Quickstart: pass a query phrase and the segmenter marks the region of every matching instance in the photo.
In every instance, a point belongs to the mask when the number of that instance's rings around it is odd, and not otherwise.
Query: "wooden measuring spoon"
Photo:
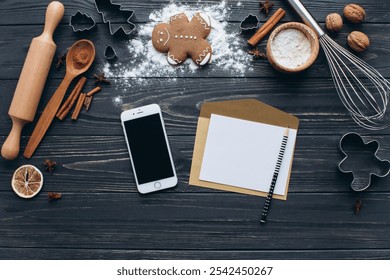
[[[24,152],[24,157],[29,158],[32,156],[44,136],[56,114],[64,97],[68,87],[74,78],[88,70],[92,63],[95,57],[95,49],[94,45],[91,41],[82,39],[72,45],[68,52],[66,59],[66,75],[58,88],[55,92],[46,106],[31,136]]]

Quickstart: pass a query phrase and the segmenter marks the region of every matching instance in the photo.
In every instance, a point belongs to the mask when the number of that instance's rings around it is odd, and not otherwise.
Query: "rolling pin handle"
[[[1,150],[2,157],[7,160],[13,160],[18,156],[20,147],[20,142],[21,134],[23,127],[27,122],[17,118],[15,118],[11,116],[11,117],[13,124],[12,129],[8,137],[4,143]]]
[[[64,5],[60,2],[56,1],[52,1],[48,6],[46,12],[45,19],[45,23],[44,30],[42,36],[48,36],[52,41],[52,38],[54,31],[58,25],[62,18],[64,14]]]

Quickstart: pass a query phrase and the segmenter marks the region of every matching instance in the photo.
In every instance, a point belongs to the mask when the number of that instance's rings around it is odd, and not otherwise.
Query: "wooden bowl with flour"
[[[316,33],[309,27],[301,23],[295,22],[290,22],[281,25],[272,32],[267,43],[267,56],[270,63],[276,70],[286,73],[296,73],[304,70],[311,66],[318,56],[319,50],[319,42]]]

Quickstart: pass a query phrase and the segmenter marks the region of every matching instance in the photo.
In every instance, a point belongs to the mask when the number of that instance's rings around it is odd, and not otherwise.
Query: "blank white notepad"
[[[216,183],[229,185],[268,193],[274,172],[282,141],[286,128],[234,118],[212,114],[211,116],[199,179]],[[289,135],[287,144],[281,167],[275,188],[274,193],[280,195],[284,195],[287,185],[291,163],[293,155],[297,131],[293,129],[289,129]]]

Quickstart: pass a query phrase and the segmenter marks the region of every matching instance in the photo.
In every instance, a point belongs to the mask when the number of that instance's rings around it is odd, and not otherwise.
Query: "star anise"
[[[57,58],[56,69],[58,69],[62,66],[61,65],[65,64],[66,53],[62,54],[59,54]]]
[[[58,200],[62,198],[62,194],[60,193],[58,193],[48,192],[48,197],[49,201],[54,200]]]
[[[273,4],[270,0],[265,0],[264,2],[260,1],[260,12],[262,12],[267,16],[269,12],[269,10],[274,6],[274,2]]]
[[[48,159],[47,158],[44,162],[44,166],[46,167],[46,171],[50,172],[51,175],[53,173],[55,168],[57,164],[56,162]]]
[[[106,79],[104,72],[100,72],[99,74],[95,74],[92,76],[94,76],[96,80],[95,79],[95,84],[99,85],[100,87],[101,83],[105,83],[110,85],[111,83],[110,81]]]
[[[360,213],[361,209],[363,203],[362,200],[361,201],[360,199],[356,201],[353,208],[354,208],[354,212],[356,216],[357,215]]]
[[[265,59],[267,58],[266,54],[258,49],[257,47],[256,49],[250,50],[248,53],[252,55],[255,60],[262,58]]]

